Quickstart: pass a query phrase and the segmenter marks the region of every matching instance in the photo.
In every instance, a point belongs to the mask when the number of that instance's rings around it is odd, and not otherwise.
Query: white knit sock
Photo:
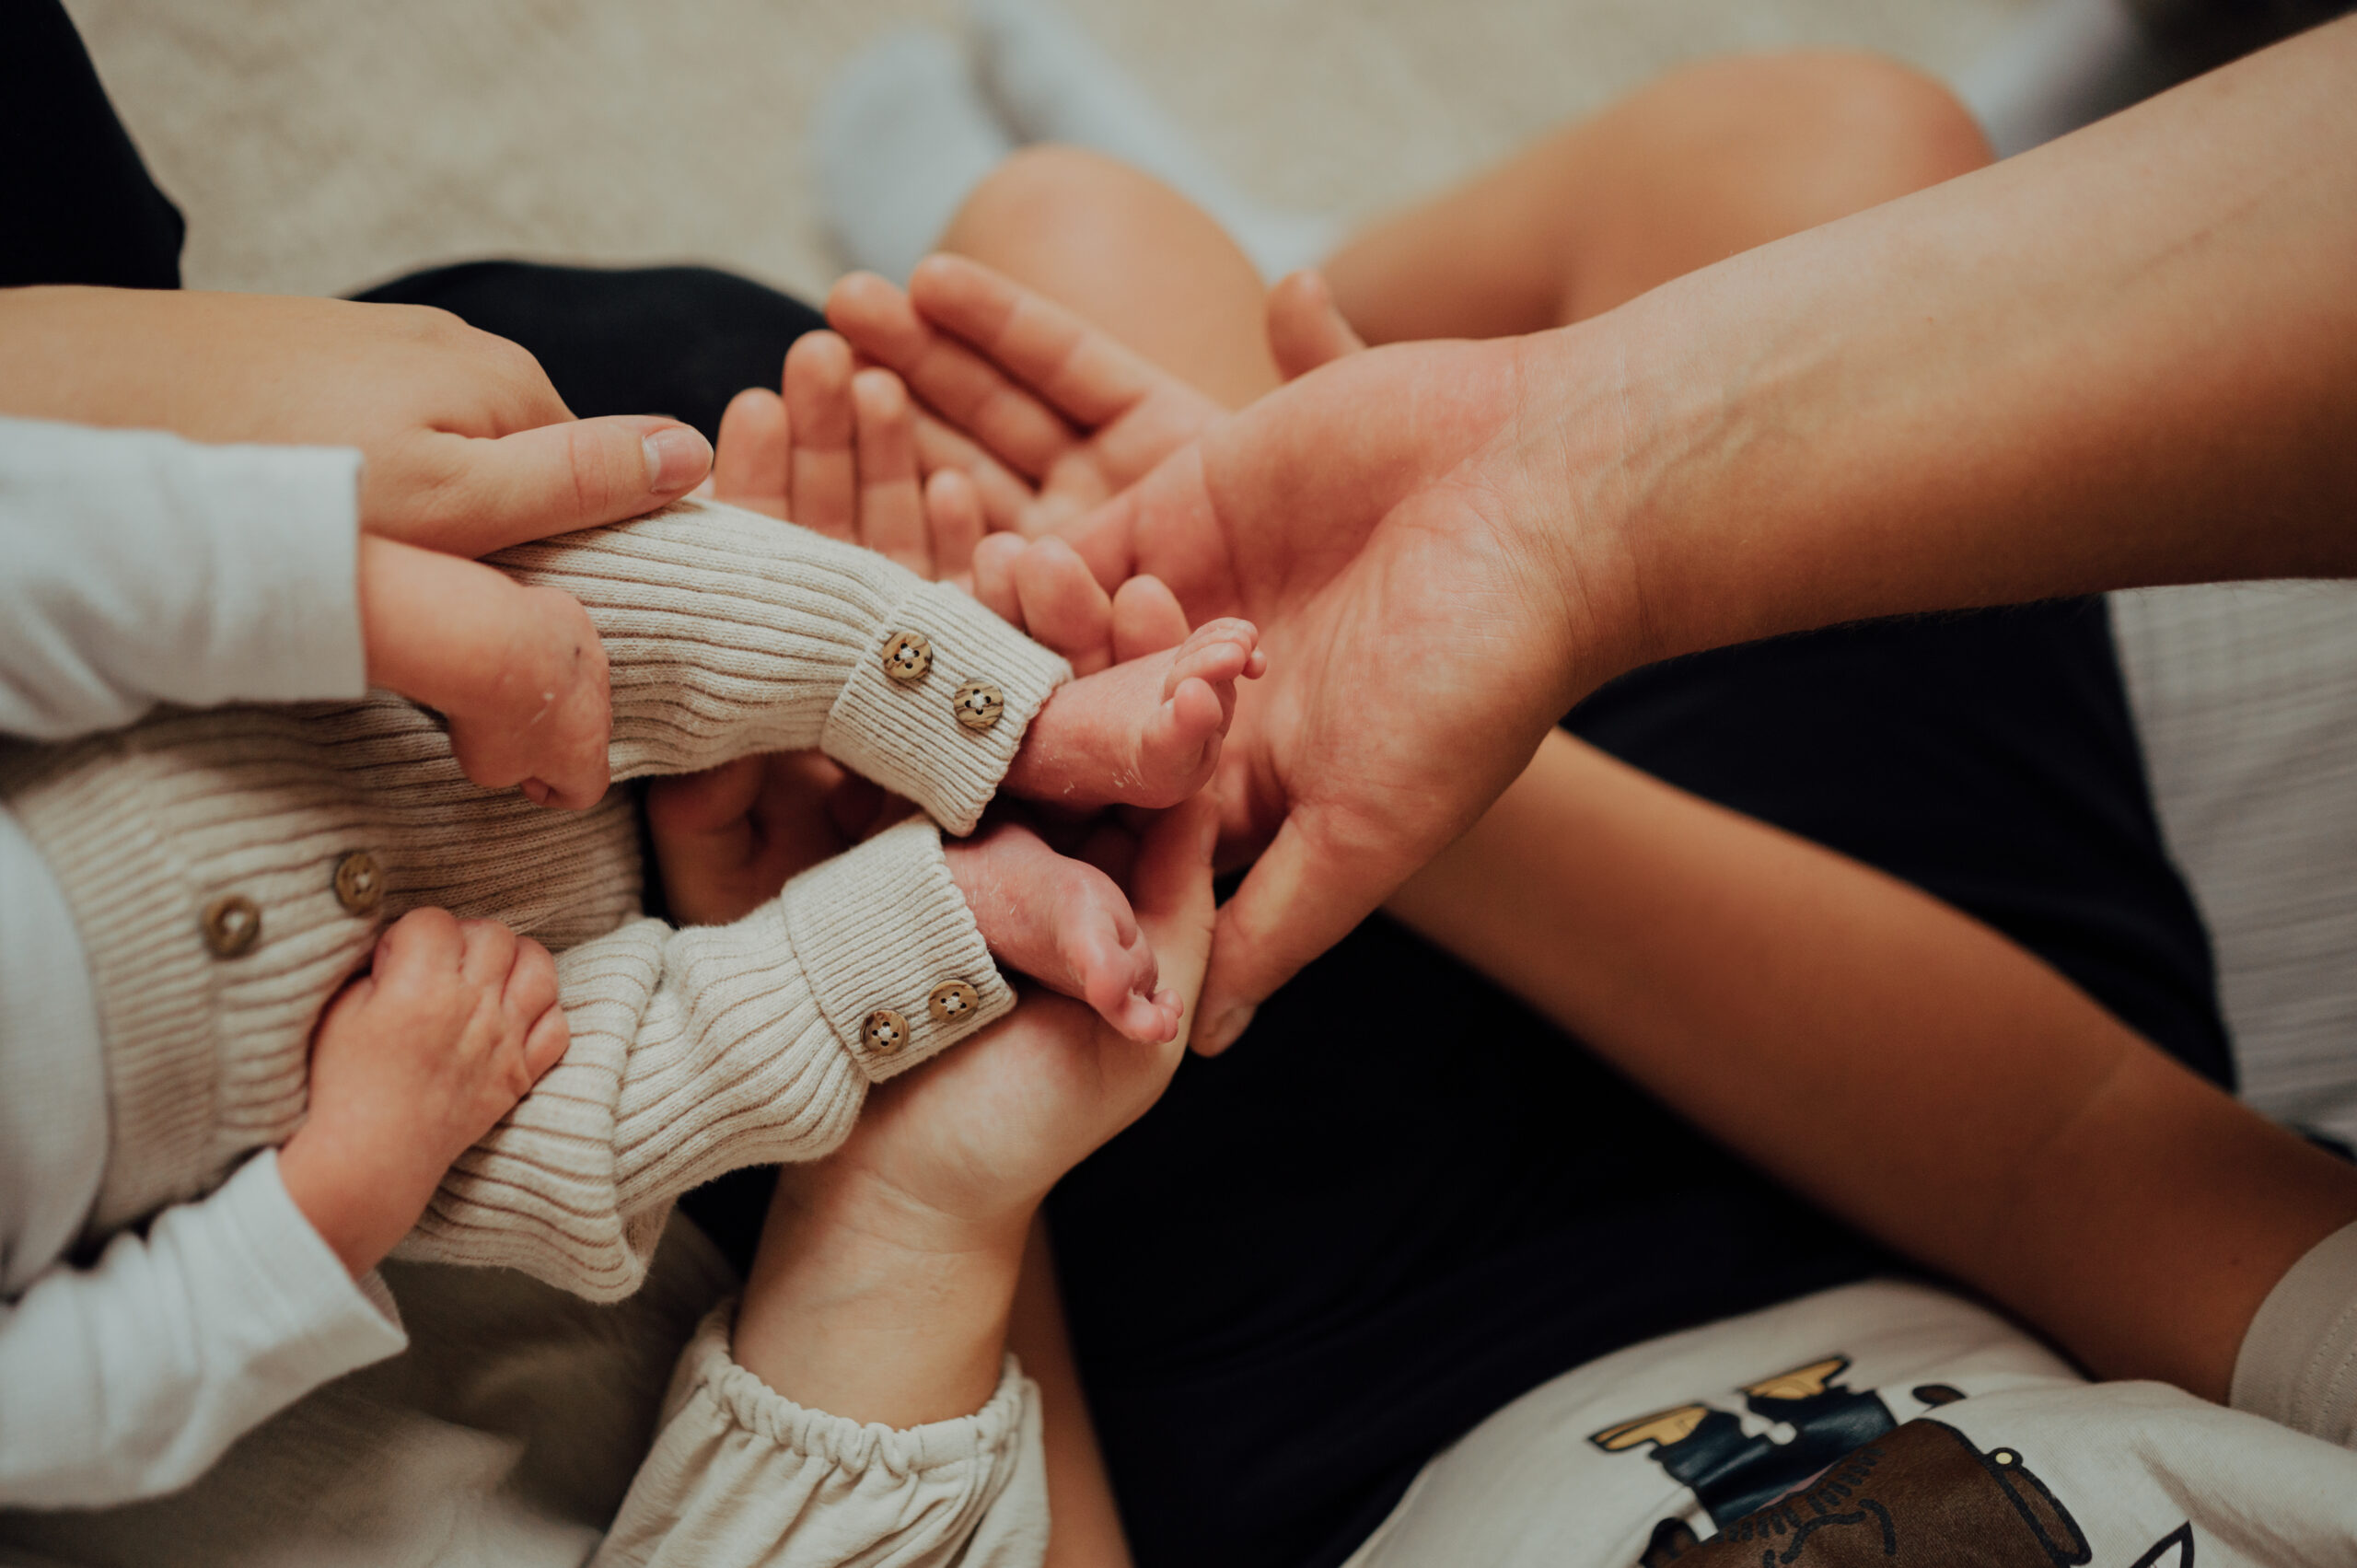
[[[2024,17],[1992,48],[1956,76],[1954,88],[1979,120],[1999,157],[2010,157],[2116,111],[2169,85],[2174,78],[2166,57],[2147,34],[2128,0],[2049,0]]]
[[[1159,179],[1209,212],[1241,246],[1268,281],[1322,261],[1341,236],[1340,223],[1328,215],[1275,210],[1239,191],[1145,91],[1071,21],[1042,0],[968,0],[967,20],[975,67],[982,87],[1012,129],[1023,141],[1065,143],[1102,152]]]
[[[1014,149],[1015,143],[976,86],[962,49],[941,32],[913,29],[891,34],[853,58],[819,108],[813,136],[824,218],[847,261],[901,283],[930,250],[974,186]]]

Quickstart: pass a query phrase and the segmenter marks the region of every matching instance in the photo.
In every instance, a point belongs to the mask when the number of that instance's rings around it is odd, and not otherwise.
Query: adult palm
[[[1217,1051],[1240,1032],[1253,1005],[1376,907],[1410,874],[1469,826],[1527,763],[1547,727],[1605,668],[1589,662],[1631,600],[1626,570],[1587,499],[1608,477],[1576,455],[1569,412],[1532,407],[1526,393],[1523,343],[1405,344],[1343,357],[1217,424],[1086,521],[1073,540],[1103,583],[1150,572],[1175,590],[1190,619],[1240,614],[1261,626],[1271,672],[1239,706],[1222,771],[1229,837],[1266,850],[1220,916],[1197,1048]]]

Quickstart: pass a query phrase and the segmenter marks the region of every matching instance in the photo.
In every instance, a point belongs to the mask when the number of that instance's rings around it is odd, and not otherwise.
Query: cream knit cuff
[[[791,945],[811,983],[819,1007],[870,1082],[879,1082],[908,1070],[1012,1010],[1016,996],[995,968],[963,896],[951,878],[937,829],[924,819],[911,819],[800,876],[781,901]]]
[[[591,1299],[616,1299],[635,1290],[678,1195],[743,1166],[820,1159],[848,1136],[871,1081],[908,1068],[1007,1012],[1014,1003],[948,871],[935,825],[914,818],[795,878],[776,899],[734,924],[676,930],[645,919],[558,956],[559,985],[573,1039],[566,1054],[500,1125],[457,1161],[400,1256],[416,1260],[511,1266]],[[874,1033],[879,1013],[893,1020],[883,1039]],[[958,1005],[933,1008],[946,990]]]
[[[958,588],[911,579],[912,588],[892,607],[867,645],[829,714],[820,746],[845,767],[923,807],[951,833],[970,833],[1009,768],[1032,717],[1072,672],[1069,664],[1025,636]],[[904,682],[887,674],[886,648],[903,634],[923,637],[930,659],[922,677]],[[970,728],[957,718],[959,696],[980,687],[998,703],[997,717],[985,728]]]
[[[956,832],[970,831],[1006,771],[1028,724],[1053,689],[1070,678],[1070,666],[953,587],[928,583],[877,553],[763,516],[713,503],[683,502],[634,521],[512,549],[492,559],[523,582],[571,592],[590,611],[610,658],[614,721],[611,760],[615,778],[699,771],[752,753],[820,747],[845,766],[918,805]],[[957,701],[970,682],[996,694],[990,723],[977,728],[960,721]],[[887,649],[906,637],[922,638],[923,657],[887,664]]]

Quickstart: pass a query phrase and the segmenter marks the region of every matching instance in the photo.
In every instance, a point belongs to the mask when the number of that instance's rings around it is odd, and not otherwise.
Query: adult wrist
[[[1647,451],[1658,427],[1651,408],[1656,389],[1632,371],[1622,321],[1608,317],[1499,343],[1501,375],[1510,378],[1518,443],[1503,523],[1507,547],[1526,552],[1548,591],[1535,598],[1551,631],[1568,639],[1561,689],[1550,697],[1557,714],[1607,680],[1666,655],[1657,601],[1676,588],[1660,581],[1663,568],[1644,524],[1657,466]]]

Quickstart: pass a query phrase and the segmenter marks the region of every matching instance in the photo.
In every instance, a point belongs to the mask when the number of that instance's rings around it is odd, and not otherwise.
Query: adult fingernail
[[[657,493],[683,490],[701,480],[710,468],[714,451],[698,431],[685,425],[674,425],[656,432],[644,438],[643,446],[649,488]]]

